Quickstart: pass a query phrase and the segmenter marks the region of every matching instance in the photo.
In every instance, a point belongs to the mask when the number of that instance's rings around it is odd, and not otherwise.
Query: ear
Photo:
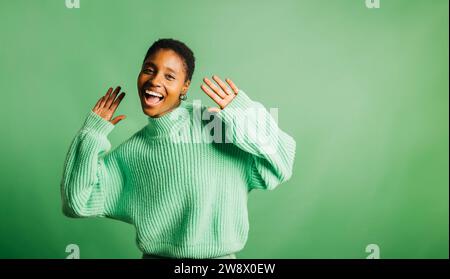
[[[189,88],[191,82],[192,81],[189,80],[185,81],[185,82],[182,88],[182,92],[185,94]]]

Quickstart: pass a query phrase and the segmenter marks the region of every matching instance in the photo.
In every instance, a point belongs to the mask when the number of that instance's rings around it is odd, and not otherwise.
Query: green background
[[[197,61],[188,100],[199,99],[211,105],[212,101],[200,90],[201,78],[215,74],[230,78],[252,98],[268,107],[279,108],[278,119],[280,127],[296,139],[297,151],[292,179],[273,191],[253,191],[249,196],[250,232],[247,246],[237,254],[238,258],[367,258],[365,247],[372,242],[380,247],[381,258],[448,258],[449,237],[448,78],[448,0],[381,0],[381,9],[367,9],[363,0],[219,1],[81,0],[81,9],[66,9],[64,0],[2,0],[0,6],[0,76],[2,115],[0,146],[1,193],[0,258],[66,258],[65,247],[72,242],[80,246],[81,258],[139,258],[141,254],[135,244],[134,228],[127,224],[102,218],[70,219],[62,215],[59,187],[65,156],[71,141],[89,111],[109,86],[121,85],[128,94],[118,109],[127,116],[109,136],[114,148],[147,123],[137,97],[136,81],[143,57],[150,44],[158,38],[171,37],[185,42],[194,51]]]

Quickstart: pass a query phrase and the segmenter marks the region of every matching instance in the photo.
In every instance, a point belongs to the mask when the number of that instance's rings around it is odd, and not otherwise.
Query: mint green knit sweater
[[[82,127],[71,144],[65,163],[61,187],[64,214],[70,217],[100,216],[120,220],[134,225],[137,233],[137,244],[143,253],[179,258],[213,258],[237,252],[243,248],[247,239],[249,228],[247,205],[247,195],[254,188],[271,190],[291,177],[296,147],[294,139],[278,128],[273,118],[261,104],[251,100],[245,92],[240,90],[236,97],[221,112],[203,114],[208,107],[193,103],[181,102],[180,106],[159,118],[148,117],[149,124],[112,151],[107,136],[115,126],[91,111]],[[268,127],[264,132],[252,130],[247,127]]]

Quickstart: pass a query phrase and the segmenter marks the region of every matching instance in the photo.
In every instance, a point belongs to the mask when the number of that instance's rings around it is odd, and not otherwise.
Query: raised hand
[[[202,84],[201,88],[212,100],[218,104],[220,108],[214,107],[208,109],[208,111],[213,112],[217,112],[224,108],[235,98],[239,91],[237,87],[230,79],[226,79],[226,82],[230,85],[231,89],[217,76],[213,75],[212,77],[217,83],[220,86],[218,87],[211,81],[206,77],[202,80],[206,83],[206,85]]]
[[[123,91],[117,98],[117,96],[120,91],[121,87],[117,86],[113,92],[113,88],[109,88],[105,95],[100,98],[92,110],[94,112],[101,117],[115,125],[126,117],[125,115],[120,115],[112,119],[114,113],[123,98],[124,98],[125,94]]]

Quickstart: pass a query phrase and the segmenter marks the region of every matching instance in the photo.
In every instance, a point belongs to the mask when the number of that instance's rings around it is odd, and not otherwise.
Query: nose
[[[153,88],[161,87],[162,85],[161,80],[162,80],[159,74],[156,75],[150,78],[149,79],[147,83]]]

